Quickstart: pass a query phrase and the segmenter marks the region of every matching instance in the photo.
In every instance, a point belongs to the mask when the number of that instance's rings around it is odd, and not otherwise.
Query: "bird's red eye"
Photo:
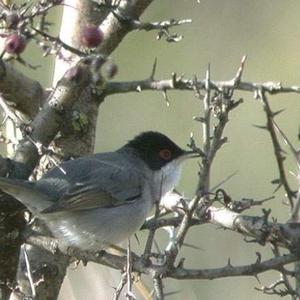
[[[163,159],[164,160],[169,160],[171,157],[171,151],[167,149],[163,149],[159,151],[159,157]]]

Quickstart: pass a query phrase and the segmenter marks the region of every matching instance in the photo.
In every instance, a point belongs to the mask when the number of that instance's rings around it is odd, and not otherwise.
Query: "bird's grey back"
[[[137,189],[140,184],[140,180],[143,180],[145,166],[143,162],[139,160],[130,152],[116,151],[115,152],[111,152],[95,154],[64,162],[59,167],[55,167],[46,174],[40,180],[36,182],[36,188],[41,191],[51,196],[54,202],[71,189],[77,184],[88,182],[92,184],[96,184],[109,192],[113,194],[119,191],[115,191],[118,187],[118,181],[131,185],[125,190],[123,185],[123,191],[126,191],[131,194],[129,196],[138,192],[131,189]],[[123,195],[124,199],[128,195]]]

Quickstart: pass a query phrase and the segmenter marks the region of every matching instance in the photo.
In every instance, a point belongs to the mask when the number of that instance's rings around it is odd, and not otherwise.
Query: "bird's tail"
[[[45,209],[54,203],[51,200],[50,196],[39,190],[35,186],[34,182],[29,181],[12,179],[8,178],[0,177],[0,189],[15,198],[27,207],[31,212],[35,214]]]

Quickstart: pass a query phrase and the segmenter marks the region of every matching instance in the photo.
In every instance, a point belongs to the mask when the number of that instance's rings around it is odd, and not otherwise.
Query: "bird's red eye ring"
[[[164,160],[170,160],[171,156],[171,151],[168,149],[163,149],[159,151],[159,157],[163,159]]]

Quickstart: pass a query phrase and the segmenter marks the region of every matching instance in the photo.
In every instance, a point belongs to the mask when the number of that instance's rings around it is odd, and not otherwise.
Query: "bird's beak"
[[[185,159],[193,158],[197,158],[201,156],[200,154],[193,150],[185,150],[184,153],[184,155],[183,155]]]

